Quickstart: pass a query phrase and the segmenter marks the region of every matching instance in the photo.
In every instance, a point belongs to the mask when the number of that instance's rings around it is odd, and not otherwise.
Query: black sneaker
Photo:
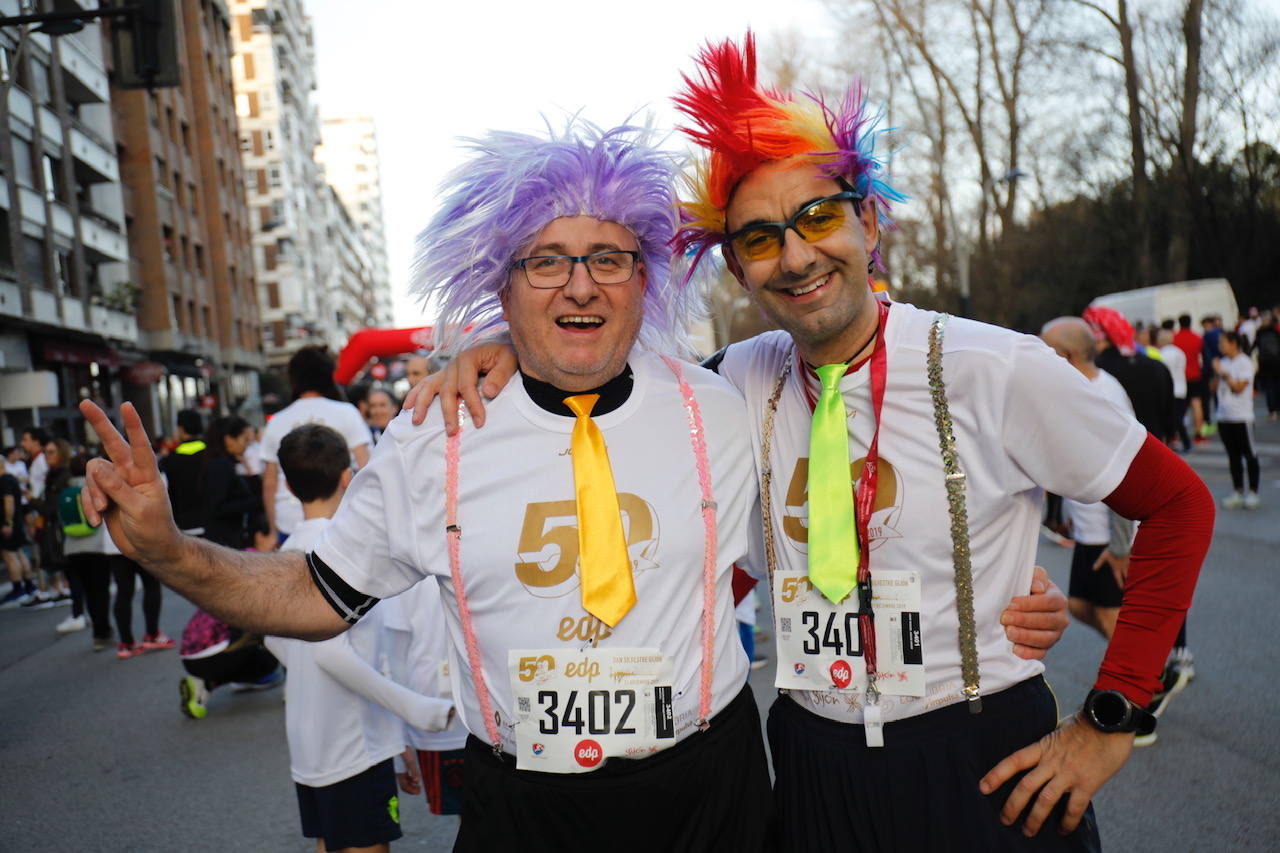
[[[36,592],[25,602],[21,606],[22,610],[29,611],[42,610],[51,608],[55,606],[55,597],[38,592]]]

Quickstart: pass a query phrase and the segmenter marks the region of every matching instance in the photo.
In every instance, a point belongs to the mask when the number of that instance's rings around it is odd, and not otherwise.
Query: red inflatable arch
[[[374,359],[421,351],[432,350],[432,326],[392,329],[365,329],[353,334],[340,354],[333,375],[339,386],[348,384]]]

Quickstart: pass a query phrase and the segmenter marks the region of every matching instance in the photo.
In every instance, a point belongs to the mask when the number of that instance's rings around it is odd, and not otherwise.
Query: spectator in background
[[[1172,421],[1174,391],[1172,378],[1162,363],[1149,358],[1137,350],[1133,329],[1121,314],[1113,309],[1100,307],[1088,307],[1082,317],[1093,329],[1098,345],[1097,366],[1117,379],[1130,399],[1135,417],[1149,433],[1163,440]]]
[[[1204,425],[1205,399],[1208,393],[1206,380],[1203,376],[1201,362],[1202,338],[1191,329],[1192,319],[1189,314],[1183,314],[1178,317],[1179,329],[1173,339],[1173,344],[1183,351],[1186,361],[1187,396],[1192,417],[1192,432],[1194,444],[1199,444],[1206,440],[1200,435]]]
[[[1229,509],[1253,509],[1259,506],[1259,463],[1254,449],[1253,428],[1255,418],[1253,403],[1253,384],[1254,368],[1251,357],[1243,353],[1241,336],[1234,332],[1222,332],[1219,342],[1221,356],[1214,361],[1213,369],[1220,380],[1218,390],[1219,433],[1227,452],[1234,493],[1223,500],[1222,505]],[[1248,493],[1244,492],[1244,466],[1248,472]]]
[[[247,545],[249,515],[263,507],[260,493],[252,491],[238,471],[237,467],[250,441],[252,431],[246,420],[234,416],[215,419],[210,425],[205,437],[204,498],[205,538],[222,545],[239,550]]]
[[[388,391],[381,389],[375,389],[369,392],[366,418],[375,444],[391,421],[399,412],[399,402]]]
[[[108,648],[113,640],[110,619],[110,572],[104,550],[105,526],[91,527],[85,522],[82,509],[78,508],[79,489],[84,485],[87,454],[77,454],[70,462],[70,480],[67,488],[75,491],[75,498],[71,500],[60,499],[60,517],[63,535],[63,549],[69,578],[73,580],[73,589],[79,586],[89,618],[86,622],[85,612],[73,612],[55,627],[60,634],[79,631],[91,624],[94,652]]]
[[[207,446],[201,437],[204,430],[204,422],[198,411],[185,409],[177,413],[177,429],[178,444],[160,465],[160,470],[166,475],[168,493],[176,524],[185,533],[193,535],[203,535],[205,526],[203,479]]]
[[[40,556],[40,569],[45,575],[47,593],[42,597],[35,597],[22,606],[29,609],[45,609],[64,602],[71,602],[74,616],[83,614],[83,594],[77,578],[68,586],[63,549],[63,537],[58,518],[58,502],[62,491],[68,487],[71,478],[70,465],[72,450],[66,439],[54,439],[47,442],[43,454],[46,465],[40,487],[43,495],[32,504],[38,511],[36,535]]]
[[[1268,412],[1268,422],[1280,421],[1280,303],[1263,316],[1255,338],[1255,349],[1258,361],[1258,383],[1264,395]]]
[[[345,438],[358,469],[368,462],[371,439],[369,428],[355,406],[344,401],[333,377],[335,362],[324,347],[310,346],[298,350],[289,361],[288,374],[294,400],[272,418],[263,432],[262,457],[265,463],[263,477],[263,499],[271,535],[281,542],[303,521],[301,504],[290,492],[279,469],[277,454],[281,440],[298,425],[316,423],[331,427]]]
[[[1242,350],[1247,354],[1252,354],[1255,344],[1256,334],[1262,323],[1257,306],[1251,306],[1245,315],[1240,316],[1236,329],[1237,333],[1241,336]]]
[[[362,418],[368,419],[368,396],[373,387],[368,382],[360,382],[347,387],[346,392],[347,401],[356,406]]]
[[[1185,423],[1188,406],[1187,400],[1186,357],[1182,350],[1173,343],[1174,334],[1171,329],[1161,328],[1157,334],[1157,341],[1162,359],[1172,378],[1174,401],[1170,426],[1164,437],[1171,446],[1176,438],[1181,440],[1183,452],[1189,452],[1193,446]]]
[[[1199,434],[1206,439],[1216,432],[1214,411],[1217,401],[1217,390],[1220,383],[1214,367],[1215,362],[1221,355],[1219,342],[1222,331],[1222,321],[1218,315],[1207,315],[1201,319],[1202,331],[1201,370],[1207,381],[1204,402],[1204,423]]]
[[[29,471],[24,451],[21,446],[16,445],[5,450],[5,472],[13,476],[18,482],[21,487],[25,488],[27,484]]]
[[[410,388],[416,387],[419,382],[429,376],[432,372],[428,356],[421,354],[416,354],[409,357],[406,362],[406,371],[405,376],[409,383]]]
[[[31,565],[22,548],[28,544],[25,521],[22,514],[22,486],[17,476],[7,470],[0,478],[0,555],[3,559],[12,585],[10,590],[0,601],[0,610],[15,608],[29,600],[36,592]]]

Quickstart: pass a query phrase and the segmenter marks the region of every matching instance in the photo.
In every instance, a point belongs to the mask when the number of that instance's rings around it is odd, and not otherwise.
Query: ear
[[[508,302],[511,285],[509,280],[507,286],[503,288],[499,293],[499,300],[502,308],[501,317],[504,321],[509,321],[508,310]]]
[[[861,206],[860,220],[864,234],[865,250],[869,258],[880,242],[880,235],[878,221],[878,216],[874,200],[868,198]]]
[[[749,292],[749,288],[746,283],[742,267],[735,254],[730,244],[726,242],[721,246],[721,253],[727,268],[731,274],[738,282],[742,289]]]
[[[348,487],[353,477],[353,472],[349,467],[344,469],[340,477],[340,487],[343,491]]]

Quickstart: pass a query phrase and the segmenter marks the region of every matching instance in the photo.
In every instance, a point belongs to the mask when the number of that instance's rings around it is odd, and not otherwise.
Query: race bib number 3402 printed
[[[552,773],[590,772],[610,757],[643,758],[676,743],[672,702],[672,661],[655,648],[617,648],[613,649],[588,649],[571,653],[563,649],[510,651],[509,670],[516,715],[517,768]]]
[[[866,688],[866,672],[858,625],[856,592],[836,606],[814,587],[803,572],[778,572],[774,576],[774,602],[778,649],[777,688],[815,691],[844,690],[863,692]],[[921,584],[918,572],[881,570],[873,573],[872,588],[877,650],[877,689],[884,694],[918,697],[925,695],[925,674],[920,624]]]

